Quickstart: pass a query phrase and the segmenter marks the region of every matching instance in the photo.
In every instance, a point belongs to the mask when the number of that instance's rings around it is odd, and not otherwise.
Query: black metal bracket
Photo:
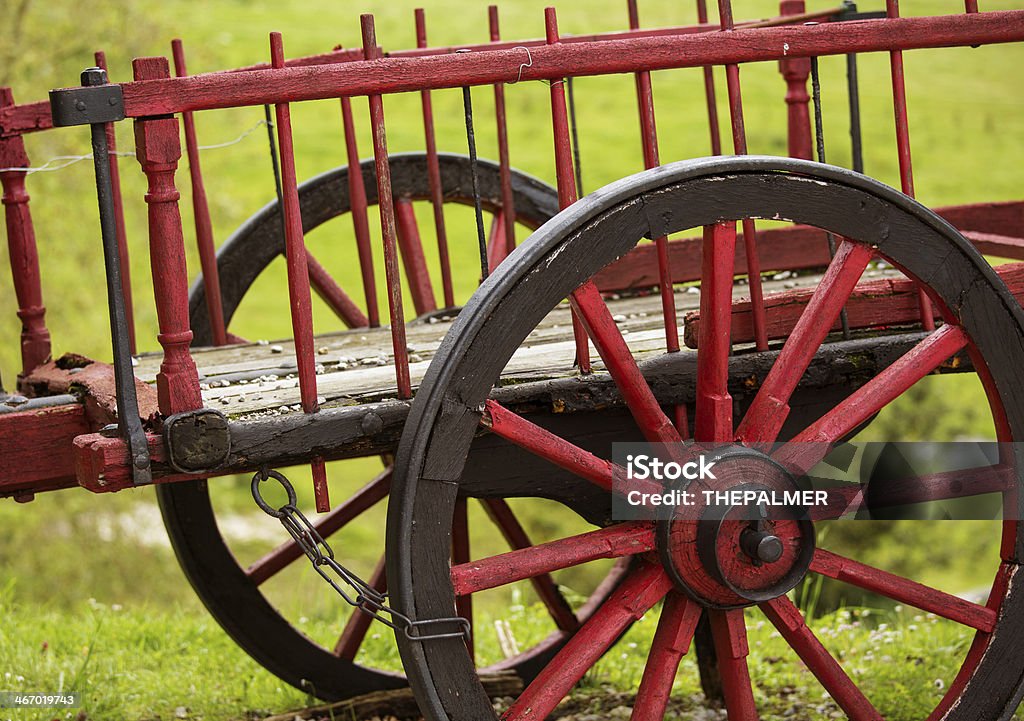
[[[107,84],[106,71],[94,66],[81,72],[82,88],[51,91],[51,110],[55,125],[90,125],[110,321],[118,421],[118,432],[126,444],[131,465],[133,482],[137,485],[152,483],[151,459],[146,435],[140,418],[130,346],[125,300],[121,280],[122,271],[116,228],[109,148],[106,131],[107,123],[125,118],[120,86]]]
[[[52,119],[55,126],[60,127],[115,122],[125,119],[125,111],[121,85],[107,83],[105,71],[103,75],[103,84],[86,85],[86,74],[94,74],[100,68],[90,68],[83,72],[83,87],[56,89],[49,92]]]
[[[169,464],[176,470],[183,473],[200,473],[212,470],[223,465],[227,461],[231,448],[231,437],[227,418],[221,413],[212,409],[204,408],[172,415],[164,421],[163,433]]]

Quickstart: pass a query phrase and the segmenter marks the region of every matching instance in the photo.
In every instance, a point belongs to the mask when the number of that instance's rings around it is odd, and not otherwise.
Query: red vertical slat
[[[206,305],[214,345],[226,345],[228,341],[223,314],[218,268],[214,244],[211,219],[201,170],[199,152],[193,113],[185,112],[182,116],[192,190],[192,198],[196,236],[205,289]],[[181,77],[188,75],[187,71],[182,41],[175,38],[172,42],[172,51],[176,76]]]
[[[557,185],[560,208],[564,209],[577,200],[577,188],[573,166],[563,80],[550,81],[550,90]],[[575,312],[572,317],[577,363],[581,372],[586,374],[591,372],[589,345],[585,331]],[[545,9],[545,27],[547,44],[553,44],[559,42],[556,12],[552,6]]]
[[[660,163],[658,142],[650,72],[643,71],[635,74],[644,165],[646,169],[657,167]],[[661,236],[655,240],[659,275],[659,284],[665,330],[667,352],[679,351],[679,341],[674,293],[667,244],[667,237]],[[629,23],[631,30],[639,30],[639,20],[636,0],[628,0]]]
[[[495,110],[496,117],[500,183],[502,204],[501,224],[500,228],[504,242],[503,253],[489,266],[493,269],[504,257],[515,249],[515,213],[511,179],[504,86],[504,83],[495,83],[494,88]],[[492,4],[488,9],[490,41],[497,43],[500,39],[498,7]]]
[[[297,186],[294,150],[289,105],[283,102],[274,106],[279,143],[285,235],[285,249],[290,307],[301,401],[305,413],[316,413],[319,409],[315,368],[315,351],[312,320],[311,292]],[[313,457],[311,464],[317,512],[328,512],[330,508],[325,464],[321,457]],[[271,61],[274,68],[284,68],[284,52],[281,34],[276,32],[270,34]]]
[[[897,148],[902,192],[912,198],[915,196],[911,155],[903,58],[902,51],[891,51],[890,58]],[[922,327],[929,331],[934,329],[934,314],[930,300],[920,286],[918,292]],[[887,17],[892,18],[899,17],[899,0],[886,0]]]
[[[398,396],[404,399],[410,398],[412,394],[404,319],[404,313],[397,254],[396,226],[386,139],[383,103],[381,95],[372,95],[368,98],[372,129],[378,188],[380,217],[383,239],[386,278],[389,304]],[[379,57],[372,14],[365,14],[360,17],[364,55],[368,61]]]
[[[374,266],[369,228],[367,200],[358,149],[350,98],[342,97],[340,101],[342,114],[348,169],[348,184],[351,214],[355,233],[369,327],[378,327],[380,323],[374,271]]]
[[[427,161],[428,185],[432,205],[442,279],[442,289],[445,307],[454,307],[453,285],[443,205],[443,192],[437,153],[431,94],[429,90],[422,90],[421,99]],[[427,48],[427,41],[424,10],[418,7],[415,12],[417,48]]]
[[[810,72],[810,58],[786,58],[779,61],[779,69],[787,84],[786,100],[788,116],[788,152],[790,157],[811,160],[812,155],[811,130],[809,108],[810,97],[807,90],[807,83]],[[804,0],[780,0],[780,17],[804,14],[806,8]]]
[[[717,107],[717,103],[713,69],[712,66],[703,66],[703,71],[705,91],[705,98],[708,116],[711,151],[712,155],[721,155],[721,141]],[[708,18],[706,0],[697,0],[697,8],[698,22],[703,25],[708,24]]]

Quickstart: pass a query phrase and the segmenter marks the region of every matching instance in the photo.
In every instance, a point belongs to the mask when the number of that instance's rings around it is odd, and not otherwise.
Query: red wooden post
[[[366,304],[369,327],[379,327],[379,311],[376,290],[372,250],[369,228],[367,200],[356,136],[350,98],[342,97],[340,101],[342,115],[348,167],[348,183],[351,213],[355,235]]]
[[[116,135],[113,123],[108,123],[105,129],[109,151],[109,162],[116,234],[118,245],[121,270],[121,288],[125,303],[125,312],[128,331],[130,352],[134,355],[137,351],[131,284],[130,261],[119,173],[119,163],[116,151]],[[104,51],[97,51],[94,55],[96,65],[104,70],[108,70]]]
[[[902,192],[912,198],[915,196],[911,155],[903,57],[902,51],[890,51],[892,87],[898,157]],[[934,314],[930,300],[922,288],[919,292],[922,327],[926,330],[934,330]],[[887,18],[899,18],[899,0],[886,0]]]
[[[157,380],[158,400],[161,413],[168,415],[202,407],[197,369],[188,349],[193,336],[189,323],[188,280],[180,213],[178,205],[179,193],[175,187],[174,176],[181,153],[178,124],[176,117],[139,117],[135,122],[136,155],[148,182],[147,202],[151,264],[159,326],[158,340],[163,348],[164,354]],[[161,56],[133,60],[135,80],[152,80],[170,77],[168,61]]]
[[[554,142],[556,178],[560,209],[564,209],[577,200],[577,187],[572,159],[567,112],[565,98],[564,79],[550,81],[550,93]],[[591,366],[587,336],[575,310],[572,316],[576,353],[576,359],[580,372],[586,374],[591,373]],[[549,45],[559,43],[559,38],[556,13],[554,7],[547,7],[545,11],[546,40]]]
[[[500,179],[502,203],[502,212],[500,216],[501,226],[498,230],[502,233],[505,243],[503,257],[515,250],[515,217],[508,143],[505,100],[504,83],[495,83],[494,88],[495,112],[496,116]],[[488,9],[490,41],[495,42],[500,41],[498,7],[492,4]],[[495,248],[500,247],[496,243]]]
[[[219,277],[211,220],[202,176],[196,130],[192,111],[182,113],[192,190],[192,200],[197,243],[204,283],[206,306],[214,345],[224,345],[228,343],[228,339],[223,314]],[[171,41],[176,76],[181,77],[188,76],[182,42],[179,38]]]
[[[404,322],[404,313],[396,244],[396,226],[385,127],[382,95],[377,94],[368,96],[374,144],[374,152],[377,174],[380,219],[383,239],[385,265],[398,396],[404,399],[412,396],[408,352]],[[361,27],[364,53],[367,60],[373,60],[379,57],[375,34],[373,16],[365,13],[361,18]]]
[[[790,157],[811,160],[812,155],[811,128],[810,124],[809,103],[810,98],[807,89],[807,83],[810,72],[810,58],[786,58],[779,61],[779,69],[787,84],[786,100],[788,111],[788,152]],[[780,16],[799,15],[805,12],[805,0],[780,0]]]
[[[639,112],[643,159],[645,169],[657,167],[660,163],[651,79],[649,71],[642,71],[635,74]],[[665,235],[655,239],[659,275],[659,283],[666,338],[666,348],[668,352],[676,352],[680,350],[674,292],[667,248],[668,239]],[[636,0],[628,0],[629,25],[631,30],[639,30],[639,18]]]
[[[50,336],[45,325],[38,254],[25,184],[26,173],[19,171],[0,172],[0,182],[3,188],[2,202],[4,206],[8,241],[8,250],[18,308],[17,314],[22,323],[21,342],[22,374],[26,375],[38,366],[48,361],[51,355]],[[29,168],[29,162],[22,136],[16,135],[0,140],[0,168]],[[0,88],[0,108],[15,105],[10,88]]]
[[[703,72],[705,91],[705,95],[709,124],[710,145],[711,155],[721,155],[721,142],[713,68],[712,66],[703,66]],[[702,25],[708,24],[708,16],[706,4],[706,0],[697,0],[697,8],[698,22]]]
[[[442,278],[442,287],[445,307],[451,307],[455,305],[451,268],[443,206],[444,201],[436,143],[431,94],[429,90],[422,90],[421,95],[421,103],[424,129],[428,182],[432,206]],[[417,7],[414,12],[417,43],[417,48],[427,48],[427,41],[424,10]]]
[[[311,292],[297,183],[289,103],[275,104],[275,116],[280,152],[280,161],[288,290],[301,403],[305,413],[312,414],[319,410],[315,364]],[[310,459],[316,508],[319,513],[329,512],[330,508],[325,462],[319,455]],[[273,32],[270,36],[271,64],[274,69],[284,68],[284,51],[281,33]]]

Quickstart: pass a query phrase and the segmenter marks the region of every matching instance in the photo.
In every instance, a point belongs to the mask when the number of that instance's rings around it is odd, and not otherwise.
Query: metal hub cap
[[[782,504],[786,493],[799,490],[791,475],[774,460],[758,451],[738,446],[715,453],[715,478],[692,483],[687,489],[691,494],[689,505],[677,506],[673,520],[659,522],[658,544],[662,563],[678,588],[703,605],[716,608],[737,608],[781,596],[793,588],[806,573],[813,555],[815,540],[814,529],[802,507]]]

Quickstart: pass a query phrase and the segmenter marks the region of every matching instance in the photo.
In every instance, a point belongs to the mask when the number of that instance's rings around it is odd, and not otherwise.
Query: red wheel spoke
[[[488,267],[491,272],[504,260],[508,253],[508,247],[506,233],[505,215],[503,211],[499,211],[497,215],[492,218],[491,226],[489,231],[487,249],[488,247]]]
[[[354,609],[334,648],[334,653],[342,659],[353,661],[357,654],[373,621],[373,617],[358,609]],[[378,562],[369,580],[369,585],[378,592],[385,593],[387,589],[385,570],[385,558],[383,555]]]
[[[679,443],[681,439],[675,428],[658,403],[596,286],[591,280],[573,292],[570,300],[580,319],[638,424],[648,441],[652,443]]]
[[[697,372],[697,389],[694,436],[697,441],[730,441],[733,434],[732,399],[728,390],[728,360],[731,350],[731,310],[736,232],[734,221],[705,227],[702,248],[702,260],[700,310],[702,320],[698,345]]]
[[[391,469],[388,468],[336,508],[316,521],[314,525],[322,537],[327,538],[388,495],[391,482]],[[289,541],[282,544],[250,566],[246,571],[247,576],[255,585],[260,585],[275,575],[292,562],[304,556],[303,550],[293,541]]]
[[[406,276],[417,316],[437,309],[429,272],[426,263],[414,208],[411,201],[403,198],[395,201],[395,212],[397,239]]]
[[[708,613],[725,701],[729,721],[757,721],[758,716],[746,659],[749,652],[743,610],[723,611],[709,610]]]
[[[806,625],[800,612],[787,597],[781,596],[760,605],[764,613],[840,707],[852,721],[881,721],[881,716]]]
[[[671,593],[666,600],[651,647],[631,716],[631,721],[662,721],[681,659],[688,652],[701,612],[701,607],[680,593]]]
[[[451,569],[451,578],[457,597],[528,579],[558,570],[600,559],[620,558],[650,551],[655,548],[654,527],[651,522],[627,522],[605,528],[486,558],[455,566]]]
[[[580,625],[570,605],[560,591],[550,574],[545,573],[529,578],[538,596],[544,604],[558,629],[567,632],[575,631]],[[533,546],[526,532],[506,502],[501,499],[484,499],[484,507],[489,516],[499,529],[513,550],[522,550]]]
[[[946,325],[931,334],[795,437],[775,454],[778,460],[801,472],[809,470],[829,452],[832,443],[854,430],[965,346],[968,339],[960,326]],[[783,359],[781,355],[773,368]]]
[[[459,497],[456,501],[453,517],[452,534],[452,559],[453,565],[460,565],[468,563],[471,557],[468,518],[468,505],[466,497]],[[474,656],[474,639],[476,635],[472,633],[473,623],[473,615],[472,596],[467,593],[456,598],[456,609],[459,616],[469,621],[471,633],[467,644],[471,656]]]
[[[659,566],[646,564],[639,569],[631,573],[529,685],[503,716],[504,721],[528,720],[532,721],[546,718],[561,700],[629,626],[633,621],[638,620],[670,590],[671,582]]]
[[[838,316],[872,256],[872,248],[843,240],[825,274],[800,317],[737,430],[737,439],[746,442],[755,441],[769,443],[775,440],[789,412],[788,402],[800,379]]]
[[[625,470],[606,460],[602,459],[541,427],[506,409],[495,401],[489,400],[485,402],[485,413],[481,422],[494,433],[524,449],[609,491],[613,489],[613,481],[616,476],[625,478]],[[659,487],[652,484],[650,491],[656,492]]]
[[[994,609],[979,605],[908,579],[830,552],[823,549],[816,549],[810,569],[815,572],[867,590],[981,631],[989,632],[993,629],[997,615]]]
[[[993,465],[960,470],[939,472],[886,483],[884,488],[872,496],[872,507],[889,507],[1006,492],[1016,488],[1017,479],[1012,467],[1007,465]],[[863,496],[864,486],[858,483],[850,483],[842,486],[822,489],[828,493],[827,503],[809,508],[809,516],[815,521],[835,519],[863,510],[866,506]]]
[[[319,296],[345,324],[348,328],[367,327],[369,323],[368,319],[328,272],[307,249],[306,258],[310,280],[313,288]]]

